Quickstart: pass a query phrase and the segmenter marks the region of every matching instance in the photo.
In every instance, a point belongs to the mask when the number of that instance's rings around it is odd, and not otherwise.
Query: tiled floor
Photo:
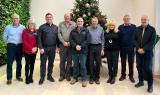
[[[7,84],[6,86],[6,77],[5,70],[6,66],[1,67],[0,70],[1,74],[0,81],[0,95],[160,95],[160,79],[154,79],[154,92],[151,94],[146,93],[147,85],[145,81],[145,86],[137,89],[137,88],[134,87],[134,84],[129,81],[128,78],[124,81],[120,82],[118,79],[120,75],[120,67],[119,70],[117,80],[115,84],[113,85],[107,84],[106,81],[108,77],[107,74],[107,69],[106,64],[103,64],[101,71],[101,80],[100,78],[101,83],[100,85],[92,84],[94,85],[87,84],[87,87],[82,89],[81,82],[79,82],[74,85],[70,85],[70,83],[66,81],[60,82],[58,81],[59,75],[59,60],[58,55],[55,62],[53,77],[54,76],[55,80],[56,78],[56,82],[52,83],[46,80],[42,86],[40,86],[38,85],[39,77],[39,64],[40,66],[39,58],[37,58],[36,63],[34,75],[34,80],[36,81],[32,84],[27,85],[23,82],[17,82],[15,79],[15,69],[14,72],[14,77],[12,85],[8,86]],[[135,68],[135,78],[137,81],[137,72]],[[24,75],[24,65],[23,66],[23,70],[22,77],[25,78]],[[24,62],[22,63],[24,64]]]

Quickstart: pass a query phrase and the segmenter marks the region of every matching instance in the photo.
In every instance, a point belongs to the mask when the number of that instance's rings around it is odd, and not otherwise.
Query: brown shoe
[[[6,84],[9,85],[13,84],[12,83],[12,81],[11,80],[7,80]]]
[[[82,87],[86,87],[87,85],[87,83],[84,79],[82,82]]]
[[[73,79],[70,83],[72,85],[73,85],[77,82],[79,81],[77,79]]]
[[[95,81],[96,84],[100,84],[100,82],[98,79],[96,80]]]
[[[17,77],[17,81],[22,82],[23,82],[23,80],[20,76],[18,79]]]
[[[94,82],[94,80],[90,80],[89,83],[89,84],[93,84]]]

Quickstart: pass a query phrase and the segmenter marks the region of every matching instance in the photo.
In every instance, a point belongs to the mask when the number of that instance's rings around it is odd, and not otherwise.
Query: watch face
[[[109,40],[109,43],[112,43],[112,40]]]

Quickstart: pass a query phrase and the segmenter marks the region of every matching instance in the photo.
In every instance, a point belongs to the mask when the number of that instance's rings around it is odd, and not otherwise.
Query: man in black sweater
[[[45,17],[46,19],[46,23],[44,24],[39,27],[38,36],[38,46],[40,50],[40,58],[41,62],[40,69],[40,78],[39,85],[43,84],[45,78],[46,70],[46,63],[48,58],[48,69],[47,80],[52,81],[50,82],[54,82],[55,81],[53,77],[52,76],[53,65],[55,57],[56,45],[57,47],[59,43],[58,36],[58,28],[57,26],[53,24],[52,19],[53,21],[53,15],[51,13],[47,13]]]
[[[133,71],[134,67],[134,58],[135,52],[134,54],[135,49],[134,40],[134,34],[136,29],[136,25],[132,24],[131,23],[130,21],[131,19],[129,15],[125,15],[123,19],[124,23],[125,24],[120,25],[118,29],[119,29],[121,38],[121,48],[120,53],[121,57],[120,55],[121,59],[121,77],[119,79],[120,81],[124,81],[122,80],[126,79],[126,61],[128,61],[129,71],[129,78],[132,83],[136,82],[135,81],[133,75],[134,75]]]
[[[138,27],[137,27],[135,35],[135,43],[136,47],[137,51],[136,49],[136,54],[137,68],[139,76],[138,75],[139,81],[135,86],[137,88],[138,88],[144,85],[144,82],[143,73],[146,73],[147,75],[147,79],[148,87],[147,91],[150,93],[153,92],[153,75],[152,68],[153,62],[152,64],[153,60],[152,61],[153,57],[153,49],[155,44],[156,34],[155,28],[149,25],[149,20],[148,16],[143,16],[142,15],[141,20],[142,25]]]

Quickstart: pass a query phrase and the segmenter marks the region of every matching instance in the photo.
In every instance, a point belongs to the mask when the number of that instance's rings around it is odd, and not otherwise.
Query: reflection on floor
[[[60,82],[58,81],[59,77],[59,58],[57,54],[54,67],[54,71],[53,75],[56,80],[56,82],[52,83],[46,80],[45,81],[43,85],[41,86],[38,85],[39,77],[39,67],[40,63],[39,58],[37,58],[35,67],[34,78],[35,83],[27,85],[23,82],[17,82],[15,79],[15,70],[14,68],[13,75],[13,82],[11,86],[6,85],[6,76],[5,69],[6,71],[6,66],[1,67],[0,70],[1,74],[0,79],[0,95],[160,95],[160,80],[158,79],[154,79],[154,91],[152,94],[148,94],[146,90],[147,89],[147,85],[145,81],[145,86],[142,87],[137,89],[137,88],[134,87],[134,84],[129,81],[128,78],[124,81],[120,82],[118,79],[120,76],[120,63],[119,66],[119,70],[117,79],[116,83],[113,85],[107,84],[106,81],[108,77],[107,74],[108,69],[106,64],[103,64],[102,68],[101,69],[101,80],[100,78],[101,83],[100,85],[96,85],[96,84],[91,85],[88,83],[86,88],[82,88],[81,83],[81,81],[77,83],[74,85],[70,85],[70,83],[65,80],[66,81]],[[24,75],[21,77],[25,78],[24,73],[24,60],[23,62],[23,67],[22,71],[23,71],[22,75]],[[137,72],[135,67],[135,78],[137,81]],[[15,68],[15,65],[12,67]]]

